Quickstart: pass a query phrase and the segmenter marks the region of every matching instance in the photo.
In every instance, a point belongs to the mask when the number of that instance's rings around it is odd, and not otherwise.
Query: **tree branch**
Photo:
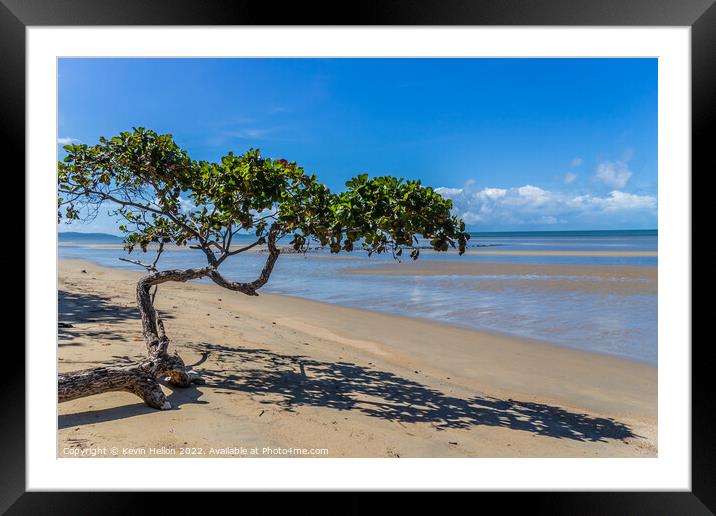
[[[211,265],[210,267],[188,269],[184,270],[168,270],[155,272],[143,277],[138,281],[136,295],[142,321],[142,328],[146,346],[150,354],[155,352],[159,347],[163,346],[163,342],[167,340],[163,330],[163,324],[158,323],[158,317],[153,305],[152,297],[150,293],[151,287],[170,281],[185,282],[191,280],[209,276],[214,269]]]
[[[122,206],[129,206],[161,215],[169,218],[175,223],[193,235],[203,244],[205,243],[205,239],[200,232],[183,222],[173,214],[171,212],[151,207],[150,205],[138,203],[132,201],[120,199],[108,193],[84,187],[84,195],[98,195],[102,200],[106,200],[114,202]],[[75,193],[68,190],[61,189],[57,190],[62,193]]]
[[[260,244],[260,239],[251,244],[237,249],[233,251],[225,251],[223,255],[217,260],[217,267],[227,258],[243,252],[247,251]]]
[[[261,272],[258,278],[252,282],[233,282],[226,279],[215,269],[212,269],[208,276],[212,281],[221,286],[230,290],[242,292],[247,295],[254,296],[258,295],[255,291],[262,287],[269,279],[276,261],[280,253],[280,249],[276,245],[277,233],[277,229],[273,228],[269,234],[268,241],[269,255]]]

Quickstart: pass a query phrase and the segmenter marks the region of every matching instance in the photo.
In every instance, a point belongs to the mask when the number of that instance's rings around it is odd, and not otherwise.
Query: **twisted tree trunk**
[[[136,299],[141,319],[142,331],[148,357],[134,364],[126,366],[109,366],[58,374],[58,399],[60,403],[92,395],[115,391],[123,391],[130,392],[140,397],[148,406],[159,409],[168,409],[172,407],[163,392],[157,378],[164,378],[169,384],[179,387],[186,387],[194,383],[203,383],[202,379],[188,371],[182,359],[177,354],[168,354],[169,339],[166,335],[163,323],[154,306],[152,288],[169,281],[183,282],[206,277],[225,288],[252,296],[259,295],[255,292],[268,281],[280,251],[276,244],[276,232],[271,232],[267,241],[269,252],[266,262],[259,276],[255,281],[246,283],[229,281],[218,272],[216,259],[207,267],[182,270],[157,271],[154,264],[148,265],[140,264],[152,272],[138,280],[136,291]]]
[[[169,340],[165,333],[163,323],[154,307],[150,288],[169,281],[183,282],[207,276],[214,270],[211,266],[204,268],[155,272],[143,277],[138,281],[136,290],[137,302],[141,318],[143,336],[147,352],[147,358],[129,366],[102,367],[60,374],[58,378],[58,401],[63,402],[91,395],[114,391],[123,391],[130,392],[140,397],[148,406],[159,409],[169,409],[171,407],[156,378],[164,378],[173,386],[186,387],[193,383],[201,383],[200,379],[189,372],[181,358],[175,354],[171,356],[168,352]]]
[[[59,375],[58,380],[59,401],[63,402],[96,394],[114,391],[123,391],[130,392],[140,397],[148,406],[159,409],[171,408],[156,378],[167,374],[182,377],[181,383],[174,384],[184,386],[191,384],[180,357],[167,356],[159,360],[148,359],[135,365],[120,367],[103,367],[72,372]]]

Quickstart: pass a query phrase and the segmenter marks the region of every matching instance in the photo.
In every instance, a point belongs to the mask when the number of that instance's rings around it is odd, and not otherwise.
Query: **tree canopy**
[[[350,252],[357,246],[371,253],[391,253],[398,259],[407,248],[413,260],[419,257],[419,236],[428,239],[432,248],[441,252],[453,247],[463,254],[469,237],[463,222],[451,214],[452,203],[418,181],[407,181],[387,176],[371,178],[365,173],[348,180],[345,191],[334,193],[294,162],[265,158],[254,148],[242,155],[227,154],[217,162],[195,161],[175,143],[171,135],[138,128],[107,139],[100,137],[98,145],[66,145],[67,154],[58,165],[58,220],[92,219],[103,205],[116,217],[128,251],[138,248],[144,251],[154,242],[158,251],[152,264],[131,260],[149,271],[137,281],[137,301],[148,358],[128,366],[96,368],[58,375],[58,398],[61,402],[108,391],[125,390],[140,396],[148,405],[163,410],[171,407],[156,378],[167,378],[172,385],[182,387],[201,382],[176,354],[168,354],[169,341],[161,315],[153,303],[159,284],[208,278],[225,288],[253,296],[268,280],[281,250],[277,243],[286,236],[294,249],[305,252],[313,239],[330,248],[331,253]],[[250,282],[229,281],[219,273],[219,266],[228,258],[265,243],[269,251],[259,278]],[[158,270],[157,263],[166,243],[200,249],[206,256],[208,266],[185,269]],[[240,246],[232,245],[235,235],[248,233],[256,237]]]
[[[294,162],[263,157],[258,149],[252,149],[241,155],[229,153],[216,162],[196,161],[177,145],[171,134],[159,134],[143,127],[108,138],[100,138],[97,145],[76,144],[63,147],[68,154],[58,164],[58,218],[70,220],[92,217],[102,205],[109,207],[125,237],[125,248],[146,250],[151,243],[172,244],[200,249],[205,253],[210,266],[217,267],[227,258],[258,245],[267,244],[273,248],[282,237],[290,237],[289,243],[296,251],[306,250],[313,238],[333,253],[348,252],[360,247],[370,253],[390,253],[399,258],[406,249],[413,260],[419,257],[418,236],[427,239],[433,249],[442,252],[454,247],[463,254],[469,237],[463,221],[451,214],[452,202],[419,182],[387,176],[371,177],[363,173],[347,181],[345,191],[334,193]],[[231,243],[236,234],[248,232],[256,237],[253,243],[238,248]]]

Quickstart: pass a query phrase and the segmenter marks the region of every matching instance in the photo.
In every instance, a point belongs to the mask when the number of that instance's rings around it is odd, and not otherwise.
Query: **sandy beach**
[[[207,283],[163,284],[156,299],[174,349],[207,383],[186,389],[164,387],[173,408],[162,412],[147,408],[137,397],[127,393],[110,393],[59,404],[59,457],[75,456],[92,447],[120,447],[120,456],[181,456],[178,450],[189,449],[193,457],[249,456],[245,450],[258,449],[260,457],[277,456],[276,449],[320,450],[288,456],[365,457],[653,457],[657,455],[657,369],[651,365],[519,338],[461,328],[430,321],[366,311],[284,296],[265,294],[251,298]],[[145,352],[133,293],[139,272],[103,267],[79,260],[61,260],[59,271],[59,321],[72,326],[58,329],[59,371],[68,371],[131,361]],[[619,276],[637,279],[630,288],[656,289],[655,269],[621,268]],[[415,265],[426,274],[451,274],[449,267],[474,267],[478,264],[432,264]],[[591,288],[590,277],[610,275],[609,268],[594,266],[584,280],[584,288]],[[529,273],[523,265],[515,265],[514,274]],[[559,288],[559,275],[555,270],[554,288]],[[561,276],[571,272],[560,265]],[[376,269],[372,273],[400,273]]]

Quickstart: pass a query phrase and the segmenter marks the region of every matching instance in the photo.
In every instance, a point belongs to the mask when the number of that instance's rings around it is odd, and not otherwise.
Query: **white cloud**
[[[526,185],[516,189],[517,193],[516,197],[505,199],[510,204],[514,204],[522,206],[526,206],[528,205],[536,207],[544,206],[545,204],[549,202],[551,194],[547,191],[532,185]],[[503,197],[507,197],[505,194]]]
[[[60,145],[69,145],[79,143],[81,143],[81,141],[77,139],[69,137],[59,137],[57,140],[57,144]]]
[[[577,157],[572,160],[570,164],[573,167],[577,167],[581,166],[584,162],[585,161],[581,158]]]
[[[518,226],[563,225],[571,227],[606,227],[616,224],[623,224],[627,225],[639,223],[656,226],[657,200],[655,196],[633,194],[614,189],[605,195],[577,194],[551,191],[532,185],[506,189],[498,188],[475,188],[473,181],[462,188],[436,188],[436,192],[453,201],[453,211],[470,225],[497,227]]]
[[[463,188],[456,188],[440,187],[435,189],[435,191],[444,197],[448,198],[452,198],[459,195],[463,192]]]
[[[567,172],[564,177],[563,180],[565,184],[571,184],[575,182],[577,178],[577,174],[571,172]]]
[[[621,189],[626,186],[633,173],[629,168],[627,162],[619,160],[621,161],[603,161],[597,166],[594,179],[610,187],[617,189]]]
[[[638,210],[651,210],[655,211],[657,207],[657,201],[655,196],[642,196],[615,190],[609,193],[607,197],[601,197],[589,195],[584,195],[575,197],[569,201],[569,205],[581,209],[588,209],[606,212],[614,212]]]
[[[499,199],[503,197],[507,194],[507,190],[498,188],[485,188],[478,193],[482,198],[494,200],[495,199]]]
[[[190,199],[184,198],[180,196],[178,198],[180,210],[185,215],[190,213],[196,209],[195,203]]]

